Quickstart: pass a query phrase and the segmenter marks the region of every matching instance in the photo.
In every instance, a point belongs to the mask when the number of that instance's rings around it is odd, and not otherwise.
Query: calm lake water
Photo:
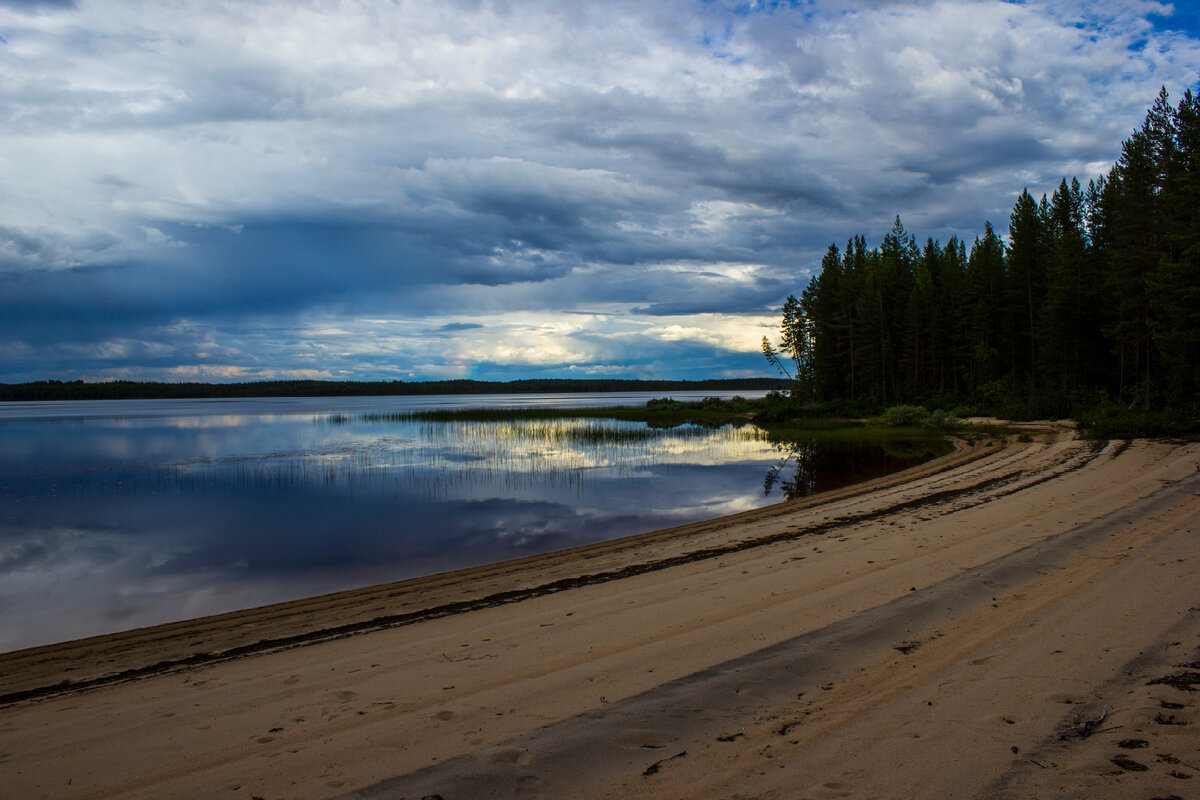
[[[391,421],[390,413],[420,408],[640,405],[657,394],[537,395],[0,403],[0,652],[476,565],[618,537],[761,506],[910,466],[945,449],[938,440],[834,442],[816,435],[777,441],[755,426],[656,430],[639,423],[568,419],[510,422]]]

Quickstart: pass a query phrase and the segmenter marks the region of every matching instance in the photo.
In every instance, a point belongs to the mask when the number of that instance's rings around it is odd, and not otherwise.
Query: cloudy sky
[[[247,380],[273,378],[394,379],[557,377],[703,378],[769,374],[757,344],[775,325],[782,298],[801,289],[828,245],[862,233],[875,245],[898,213],[918,237],[974,239],[988,219],[1003,231],[1017,193],[1051,191],[1064,174],[1086,181],[1106,170],[1163,85],[1175,100],[1200,79],[1200,24],[1189,6],[1127,0],[767,3],[726,0],[454,0],[11,2],[0,2],[0,382],[60,379]]]

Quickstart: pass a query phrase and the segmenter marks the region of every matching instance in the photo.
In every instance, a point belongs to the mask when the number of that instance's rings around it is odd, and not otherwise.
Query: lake
[[[662,393],[111,401],[0,404],[0,652],[369,585],[575,546],[741,511],[904,468],[946,450],[945,442],[857,439],[840,443],[818,435],[774,436],[752,425],[655,429],[640,423],[595,419],[551,419],[498,422],[434,422],[403,417],[408,410],[481,407],[528,408],[639,405]],[[671,393],[676,399],[697,399],[713,392]]]

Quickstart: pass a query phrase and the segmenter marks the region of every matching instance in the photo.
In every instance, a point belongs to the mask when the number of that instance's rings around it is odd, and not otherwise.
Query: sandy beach
[[[1066,425],[1041,427],[1031,440],[966,443],[948,457],[866,484],[729,517],[513,562],[163,626],[0,655],[0,793],[11,798],[566,798],[1139,798],[1200,795],[1200,496],[1200,444],[1151,441],[1082,442]]]

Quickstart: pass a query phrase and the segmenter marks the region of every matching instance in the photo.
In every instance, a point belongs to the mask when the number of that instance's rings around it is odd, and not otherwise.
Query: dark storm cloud
[[[1016,168],[1023,168],[1056,162],[1061,157],[1044,143],[1030,136],[1017,133],[1013,137],[981,135],[978,139],[946,142],[944,147],[935,152],[923,152],[898,161],[897,167],[928,178],[930,190],[953,184],[966,175],[975,175]]]
[[[742,199],[770,206],[790,206],[796,203],[805,208],[812,207],[834,210],[844,210],[843,191],[828,178],[805,166],[790,162],[791,153],[775,153],[745,164],[735,165],[718,172],[711,172],[703,177],[702,184],[725,190],[726,196]]]
[[[720,147],[702,144],[694,134],[686,131],[654,131],[608,132],[596,129],[597,122],[575,122],[559,126],[554,132],[560,139],[593,148],[618,153],[638,153],[649,156],[659,163],[671,167],[705,171],[729,166],[728,154]],[[601,120],[605,118],[598,113],[592,112]]]
[[[740,288],[723,296],[721,302],[714,302],[710,295],[698,291],[689,293],[693,296],[631,308],[632,313],[656,316],[675,316],[718,312],[723,313],[753,313],[760,312],[778,297],[781,282],[773,281],[761,287]]]

